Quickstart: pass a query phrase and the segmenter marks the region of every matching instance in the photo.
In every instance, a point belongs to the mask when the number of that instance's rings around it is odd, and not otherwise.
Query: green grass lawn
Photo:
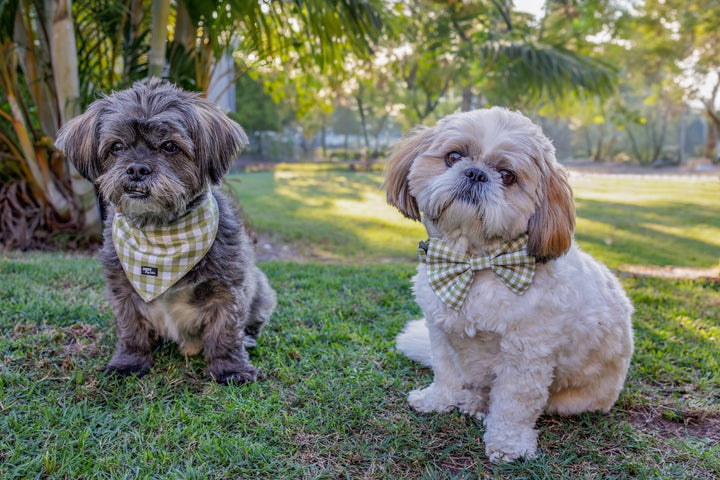
[[[273,172],[267,171],[228,176],[227,182],[238,197],[253,229],[270,235],[278,242],[291,243],[312,259],[350,262],[416,261],[417,242],[425,238],[424,228],[418,223],[406,219],[395,209],[387,205],[381,187],[383,174],[293,167],[288,165]],[[576,238],[581,246],[613,268],[626,264],[666,266],[706,267],[717,266],[720,258],[720,182],[711,178],[706,181],[682,181],[648,177],[572,176],[571,181],[575,195],[578,217]]]
[[[303,263],[274,261],[261,263],[278,293],[278,308],[250,356],[265,378],[251,385],[221,387],[207,381],[201,357],[184,358],[173,344],[164,345],[155,354],[156,364],[149,376],[122,380],[106,377],[99,371],[111,355],[115,339],[100,266],[94,258],[82,254],[0,253],[0,478],[568,478],[720,478],[720,286],[714,281],[620,275],[637,310],[635,317],[636,352],[624,392],[610,414],[587,414],[570,418],[545,416],[538,422],[540,457],[507,465],[490,465],[484,454],[481,423],[459,414],[417,414],[407,406],[406,393],[431,381],[431,372],[394,352],[394,336],[407,321],[420,315],[410,292],[415,246],[425,232],[384,204],[380,174],[302,169],[242,174],[229,178],[254,229],[280,243],[290,243],[313,261]],[[603,177],[573,177],[579,214],[577,239],[583,247],[614,268],[629,264],[716,267],[720,252],[720,184],[716,181],[685,183],[662,180]]]

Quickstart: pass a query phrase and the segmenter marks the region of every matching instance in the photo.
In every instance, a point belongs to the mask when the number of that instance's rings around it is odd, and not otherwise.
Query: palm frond
[[[502,76],[503,87],[515,92],[522,92],[526,95],[537,98],[543,96],[555,99],[571,94],[593,94],[606,95],[614,90],[616,78],[616,70],[608,64],[594,58],[566,50],[560,47],[530,42],[506,41],[493,41],[485,43],[479,48],[484,64],[504,67],[489,69]]]

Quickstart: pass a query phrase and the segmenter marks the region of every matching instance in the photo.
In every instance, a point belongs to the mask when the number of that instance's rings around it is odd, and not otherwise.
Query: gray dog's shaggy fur
[[[236,209],[218,190],[212,189],[219,211],[219,225],[214,243],[206,255],[177,283],[155,300],[146,303],[136,292],[125,274],[114,248],[111,227],[116,210],[141,228],[171,223],[198,205],[212,186],[218,184],[248,140],[244,131],[218,108],[197,95],[159,81],[151,81],[97,100],[80,116],[72,120],[60,131],[56,144],[84,177],[96,183],[102,196],[110,203],[103,244],[99,257],[105,272],[107,296],[114,313],[118,342],[116,352],[105,368],[108,372],[124,375],[148,373],[153,363],[152,350],[162,337],[177,342],[184,354],[203,353],[208,365],[208,375],[219,383],[239,383],[256,380],[259,372],[249,361],[245,346],[252,346],[276,304],[275,294],[263,272],[255,266],[254,249]]]

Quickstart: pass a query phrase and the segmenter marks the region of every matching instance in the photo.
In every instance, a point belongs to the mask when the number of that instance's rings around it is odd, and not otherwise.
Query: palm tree
[[[123,88],[134,81],[153,75],[163,75],[187,88],[206,92],[219,59],[231,52],[240,52],[237,64],[242,69],[249,69],[273,57],[294,55],[297,62],[314,62],[329,72],[349,53],[365,57],[379,34],[381,23],[375,5],[363,0],[312,0],[278,1],[236,0],[195,2],[187,1],[170,5],[169,0],[154,0],[152,14],[148,14],[142,0],[83,0],[72,3],[68,0],[47,0],[39,2],[0,1],[0,83],[4,108],[0,109],[0,244],[20,248],[40,247],[51,235],[60,231],[95,234],[99,226],[94,189],[77,175],[52,145],[59,126],[103,92]],[[172,25],[174,35],[166,48],[163,39]]]
[[[77,108],[77,76],[72,67],[75,58],[73,49],[66,51],[57,47],[74,36],[68,0],[47,0],[43,2],[3,2],[0,6],[0,17],[3,21],[0,31],[0,81],[9,110],[0,111],[2,118],[0,134],[0,176],[3,180],[0,195],[0,210],[1,216],[0,243],[7,246],[34,247],[52,232],[77,230],[77,224],[88,233],[99,232],[99,217],[94,190],[91,184],[77,175],[54,151],[52,141],[63,118],[69,118]],[[57,74],[50,74],[57,67]]]
[[[404,12],[397,21],[401,23],[402,34],[394,51],[396,75],[403,80],[407,88],[406,103],[409,107],[408,113],[414,122],[421,122],[429,116],[453,94],[460,92],[460,108],[465,110],[491,103],[507,105],[533,101],[543,98],[553,100],[572,94],[607,94],[613,89],[615,73],[610,66],[587,54],[589,49],[578,48],[576,41],[571,49],[565,46],[566,37],[547,35],[547,30],[537,26],[528,14],[514,13],[510,2],[501,0],[481,0],[449,3],[440,9],[434,0],[413,0],[414,9]],[[413,10],[429,10],[432,14],[425,16],[413,15]],[[450,109],[454,109],[457,104],[453,98]]]

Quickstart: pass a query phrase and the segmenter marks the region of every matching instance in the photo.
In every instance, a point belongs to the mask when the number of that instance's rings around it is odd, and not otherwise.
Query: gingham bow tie
[[[210,190],[207,196],[199,206],[172,224],[141,229],[123,215],[116,212],[112,226],[113,244],[125,272],[137,293],[147,302],[155,299],[176,283],[202,259],[214,242],[219,222],[218,205]]]
[[[420,244],[418,250],[420,261],[426,264],[430,283],[434,291],[442,301],[455,310],[459,310],[464,303],[474,275],[475,271],[489,268],[502,279],[507,286],[517,295],[523,294],[531,284],[535,270],[535,259],[527,254],[527,248],[528,238],[526,233],[493,251],[487,256],[478,257],[454,253],[444,241],[434,238]]]

